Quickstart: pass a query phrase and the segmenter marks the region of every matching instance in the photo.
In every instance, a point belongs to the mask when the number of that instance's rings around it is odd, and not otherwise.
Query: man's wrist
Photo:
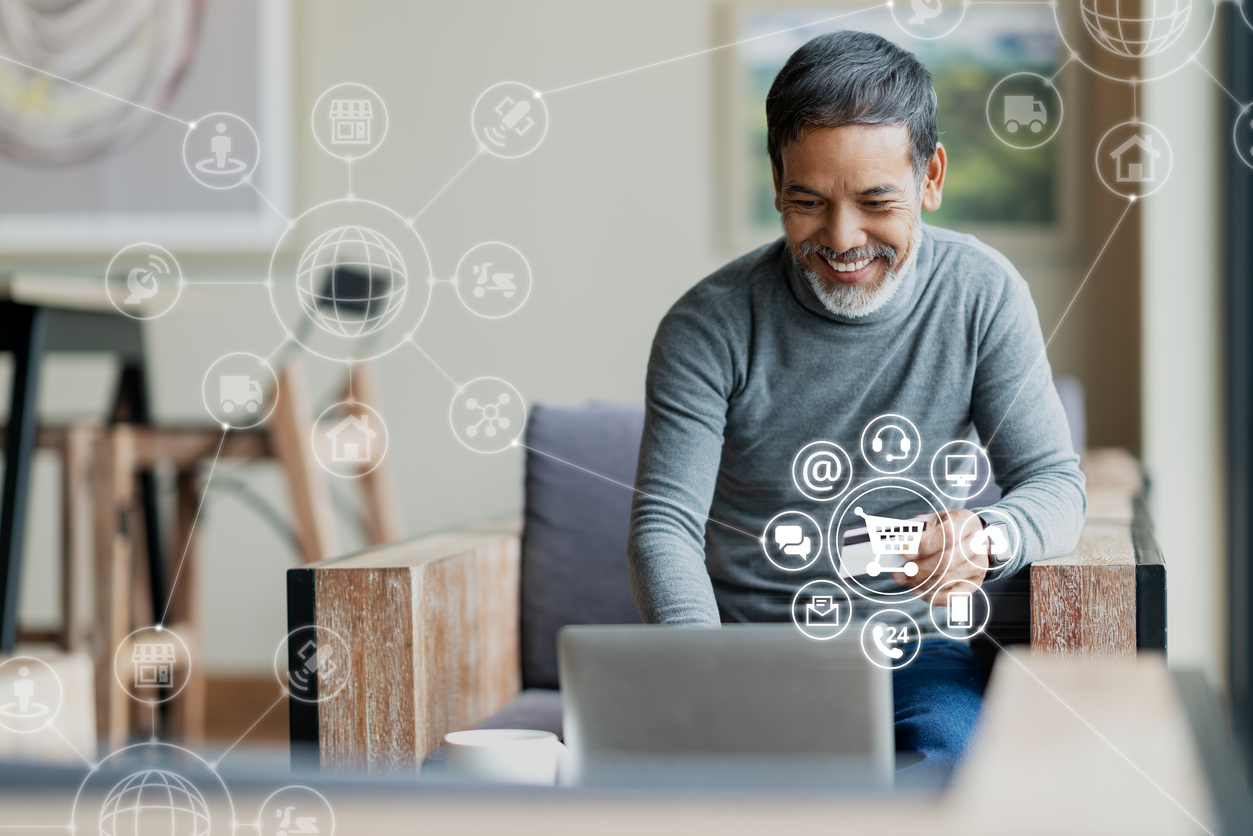
[[[995,527],[999,528],[1000,538],[1003,542],[1008,542],[1008,526],[1004,521],[995,516],[975,513],[985,530]],[[998,539],[992,536],[988,536],[985,541],[988,545],[988,557],[990,566],[998,566],[1008,562],[1012,555],[1010,549],[1003,549],[1000,555],[993,552],[992,545]]]

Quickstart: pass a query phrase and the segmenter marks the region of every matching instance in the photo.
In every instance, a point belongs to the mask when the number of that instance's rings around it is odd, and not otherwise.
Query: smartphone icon
[[[948,627],[953,628],[964,628],[972,626],[972,594],[967,592],[950,593],[949,600]]]

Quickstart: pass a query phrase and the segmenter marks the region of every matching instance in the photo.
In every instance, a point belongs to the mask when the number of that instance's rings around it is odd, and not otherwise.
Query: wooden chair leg
[[[135,551],[129,516],[135,484],[135,452],[132,432],[127,426],[116,426],[102,432],[97,440],[94,473],[96,625],[94,650],[98,726],[108,748],[113,749],[125,744],[128,734],[128,718],[132,702],[115,677],[113,663],[115,653],[129,632],[131,609],[131,576]]]
[[[385,458],[368,473],[361,476],[359,480],[362,493],[362,508],[368,542],[372,545],[394,542],[403,539],[404,533],[399,501],[389,461]],[[368,363],[360,363],[355,366],[352,379],[354,394],[357,400],[375,407],[379,404],[377,381],[372,365]]]
[[[171,571],[177,573],[178,581],[173,589],[168,622],[188,644],[194,661],[183,692],[170,705],[171,733],[188,745],[202,744],[205,733],[206,696],[207,680],[203,662],[202,617],[196,593],[200,582],[197,542],[194,537],[193,524],[201,497],[195,468],[189,468],[177,472],[177,522]]]
[[[95,424],[77,424],[68,428],[61,448],[62,466],[62,601],[63,625],[59,644],[68,652],[89,651],[92,630],[89,601],[92,585],[92,463],[101,430]]]
[[[296,532],[303,560],[313,562],[339,554],[332,503],[325,473],[314,457],[311,442],[313,426],[312,407],[300,358],[292,355],[279,374],[279,392],[274,412],[268,425],[272,446],[284,469],[296,523]]]

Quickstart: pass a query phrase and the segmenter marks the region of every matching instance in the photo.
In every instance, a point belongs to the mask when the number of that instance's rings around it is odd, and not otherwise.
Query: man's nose
[[[865,246],[868,242],[868,237],[863,229],[857,212],[833,206],[827,226],[827,232],[829,239],[827,246],[836,251],[842,253],[855,248]]]

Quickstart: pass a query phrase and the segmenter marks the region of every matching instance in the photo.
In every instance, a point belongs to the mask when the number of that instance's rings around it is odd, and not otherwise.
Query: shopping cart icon
[[[872,577],[878,576],[884,569],[880,561],[883,557],[889,555],[918,555],[921,536],[926,527],[926,522],[922,520],[902,520],[865,514],[861,507],[855,507],[854,512],[865,520],[875,558],[867,567],[867,573]],[[913,561],[906,560],[900,570],[911,578],[918,573],[918,565]]]

